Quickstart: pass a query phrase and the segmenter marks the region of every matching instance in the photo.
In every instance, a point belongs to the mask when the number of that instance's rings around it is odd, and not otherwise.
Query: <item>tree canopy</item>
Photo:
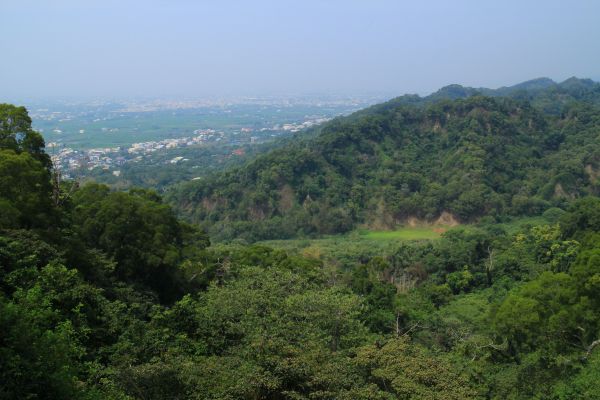
[[[517,101],[475,96],[468,99],[421,105],[386,104],[324,127],[321,135],[255,159],[244,169],[234,169],[196,187],[186,188],[188,206],[199,203],[203,209],[196,214],[221,236],[239,239],[231,243],[212,244],[203,229],[179,219],[174,209],[153,190],[116,191],[102,184],[53,183],[42,140],[23,108],[0,105],[0,399],[274,399],[583,399],[600,397],[600,202],[597,195],[597,110],[585,106],[559,107],[565,114],[555,115]],[[443,210],[471,224],[448,230],[435,240],[394,241],[383,247],[362,249],[353,235],[335,237],[340,247],[334,258],[322,257],[319,249],[285,250],[243,242],[270,235],[291,236],[301,232],[339,232],[374,219],[380,222],[411,215],[427,220]],[[542,215],[517,225],[510,216],[545,211]]]
[[[171,201],[186,217],[207,227],[216,239],[240,237],[251,240],[346,232],[360,225],[389,228],[412,219],[431,222],[450,217],[452,221],[473,222],[486,215],[491,217],[537,215],[552,207],[565,207],[568,201],[581,196],[598,194],[599,146],[597,109],[586,103],[572,103],[560,115],[548,114],[524,100],[474,96],[466,99],[446,100],[418,105],[401,103],[378,107],[333,121],[321,128],[320,135],[296,142],[258,157],[245,165],[215,175],[211,178],[188,183],[171,191]]]

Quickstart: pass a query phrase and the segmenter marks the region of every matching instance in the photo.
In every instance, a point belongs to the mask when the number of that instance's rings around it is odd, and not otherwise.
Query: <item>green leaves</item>
[[[49,156],[44,152],[44,140],[40,134],[32,130],[31,121],[25,108],[6,104],[0,104],[0,229],[31,228],[46,228],[55,221],[52,217],[55,211],[51,202],[52,188],[50,181],[50,174],[51,164]]]
[[[514,348],[521,351],[542,348],[549,350],[554,354],[568,354],[580,346],[584,346],[579,330],[586,329],[579,324],[583,323],[579,308],[575,306],[581,300],[578,294],[578,289],[574,280],[571,276],[564,273],[545,272],[537,279],[532,281],[510,294],[500,307],[495,317],[496,325],[500,334],[506,336],[512,341]]]
[[[33,228],[46,227],[51,221],[52,210],[50,177],[49,172],[44,165],[35,159],[31,154],[24,152],[19,154],[12,150],[0,150],[0,228]]]
[[[467,377],[453,370],[451,365],[444,360],[426,352],[403,337],[391,339],[382,345],[378,344],[364,347],[359,350],[355,361],[365,376],[367,382],[376,385],[381,397],[385,393],[390,395],[391,399],[473,399],[478,397],[476,391],[470,387]]]
[[[159,292],[166,301],[181,292],[175,286],[178,265],[182,262],[184,253],[191,257],[195,253],[187,248],[196,247],[199,251],[209,243],[206,238],[192,227],[178,221],[170,207],[162,203],[159,197],[154,193],[139,189],[128,192],[110,192],[106,186],[92,184],[84,186],[73,195],[74,210],[73,215],[76,230],[87,245],[103,251],[117,263],[116,272],[118,278],[130,282],[137,282],[150,287]]]
[[[50,169],[51,165],[50,158],[44,151],[45,144],[42,136],[37,132],[32,129],[31,124],[32,122],[25,107],[19,107],[9,104],[0,104],[0,150],[11,150],[17,153],[28,153],[35,159],[41,163],[44,168]]]
[[[77,319],[72,313],[79,314],[77,307],[70,310],[69,304],[61,304],[65,289],[60,285],[69,285],[69,290],[76,290],[73,284],[81,284],[76,279],[77,272],[58,265],[49,265],[41,270],[38,278],[32,287],[17,289],[13,299],[8,299],[0,294],[0,356],[3,361],[0,365],[0,393],[7,398],[26,398],[33,397],[63,399],[77,398],[82,392],[76,383],[83,372],[83,367],[79,362],[85,351],[81,343],[82,335],[86,335],[84,327],[76,327]]]

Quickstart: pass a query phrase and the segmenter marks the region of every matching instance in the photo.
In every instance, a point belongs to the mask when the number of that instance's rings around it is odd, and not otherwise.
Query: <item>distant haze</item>
[[[428,93],[450,83],[493,88],[543,76],[559,81],[574,76],[600,79],[600,1],[458,1],[314,0],[294,1],[90,0],[0,0],[0,102],[17,97],[80,96],[208,96],[302,94]]]

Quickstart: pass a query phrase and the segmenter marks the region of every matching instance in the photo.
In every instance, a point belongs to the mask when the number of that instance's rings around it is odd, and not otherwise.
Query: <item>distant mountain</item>
[[[478,88],[467,87],[457,84],[448,85],[427,96],[422,99],[427,102],[436,101],[443,99],[447,99],[451,100],[458,99],[462,99],[476,95],[482,95],[496,97],[509,97],[526,92],[530,96],[536,96],[541,92],[549,89],[561,87],[564,83],[558,84],[549,78],[542,77],[526,81],[512,86],[502,87],[495,89],[486,88],[482,87]],[[576,80],[578,78],[569,78]],[[592,89],[591,85],[589,88]]]
[[[559,114],[569,105],[576,102],[583,102],[600,106],[600,83],[587,79],[572,77],[559,84],[548,78],[538,78],[520,83],[515,85],[496,89],[467,87],[456,84],[448,85],[429,95],[423,97],[412,94],[400,96],[383,103],[377,104],[355,113],[349,118],[357,118],[373,112],[379,112],[402,105],[424,106],[444,100],[453,100],[464,99],[474,96],[507,97],[517,100],[525,100],[546,114]]]
[[[529,101],[546,113],[557,114],[561,112],[565,106],[572,102],[581,101],[600,105],[600,84],[590,79],[581,79],[572,77],[559,84],[548,78],[539,78],[527,81],[511,86],[496,89],[463,87],[455,84],[444,87],[432,94],[421,99],[422,103],[429,103],[445,99],[449,100],[462,99],[477,95],[482,95],[494,97],[507,97]]]
[[[506,96],[514,93],[520,91],[524,90],[530,92],[536,92],[557,86],[556,82],[549,78],[542,77],[523,82],[512,86],[506,87],[502,87],[495,90],[490,90],[490,92],[485,94],[493,95]]]
[[[344,232],[361,225],[376,228],[389,228],[402,223],[440,220],[447,223],[474,221],[484,216],[535,215],[552,206],[562,206],[575,197],[600,193],[600,136],[599,85],[592,81],[572,78],[558,85],[545,77],[495,90],[466,88],[452,84],[427,97],[403,96],[358,112],[348,117],[335,119],[310,136],[260,156],[245,165],[205,179],[180,186],[172,191],[171,200],[186,217],[206,226],[215,239],[245,238],[249,240]]]
[[[481,95],[483,91],[489,91],[489,89],[478,89],[467,87],[462,86],[457,84],[453,84],[444,87],[440,89],[436,92],[425,98],[430,101],[437,101],[443,99],[449,100],[462,99],[476,95]]]

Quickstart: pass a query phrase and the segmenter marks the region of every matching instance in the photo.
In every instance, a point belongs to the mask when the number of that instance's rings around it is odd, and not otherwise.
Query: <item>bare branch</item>
[[[587,348],[587,350],[585,356],[584,355],[583,360],[587,360],[591,355],[592,352],[596,346],[600,345],[600,339],[593,341]]]

